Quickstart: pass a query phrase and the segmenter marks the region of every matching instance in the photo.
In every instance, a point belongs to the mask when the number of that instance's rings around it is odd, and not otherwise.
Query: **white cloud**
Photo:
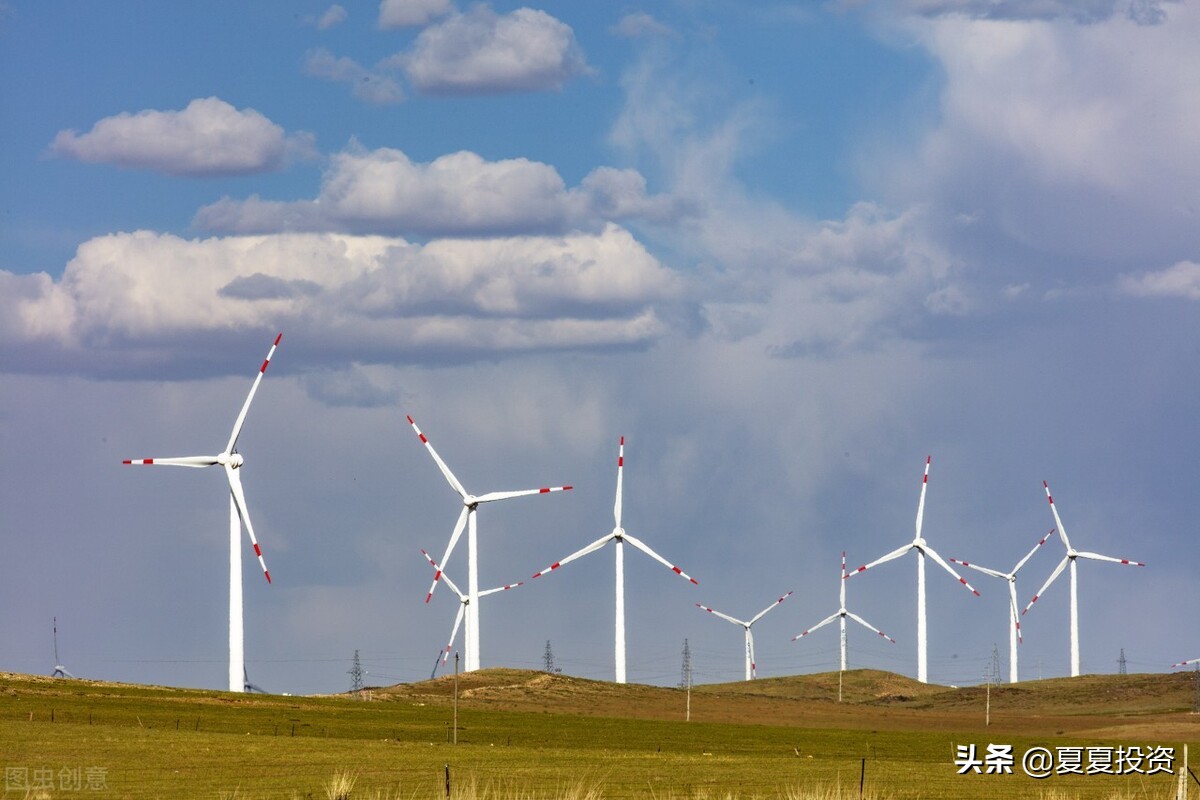
[[[1122,259],[1170,263],[1193,255],[1200,246],[1200,228],[1194,221],[1200,203],[1200,153],[1193,144],[1200,135],[1200,84],[1188,77],[1200,73],[1200,52],[1193,46],[1200,34],[1200,6],[1174,5],[1161,25],[1141,26],[1119,15],[1086,26],[1064,22],[980,20],[958,15],[907,21],[908,29],[941,65],[945,75],[936,125],[922,136],[914,157],[902,145],[884,148],[860,168],[865,181],[892,204],[934,201],[946,215],[969,212],[979,220],[972,238],[996,237],[988,243],[992,257],[999,255],[995,245],[1002,241],[1018,259],[1028,260],[1028,253],[1076,257],[1094,267]],[[895,141],[892,126],[879,137]],[[1141,234],[1155,229],[1153,242]]]
[[[528,351],[646,345],[667,330],[654,307],[679,293],[679,279],[650,255],[627,231],[611,225],[598,234],[477,240],[440,240],[421,246],[397,238],[304,234],[188,240],[148,231],[103,236],[84,242],[57,282],[44,274],[21,276],[0,272],[0,332],[5,343],[7,369],[18,371],[82,371],[97,374],[125,374],[158,365],[163,340],[241,329],[288,329],[304,340],[312,362],[356,360],[436,362],[441,358],[465,359]],[[364,391],[361,385],[337,390],[352,395]]]
[[[675,37],[676,33],[672,28],[658,20],[648,13],[639,11],[625,14],[611,30],[615,34],[624,38]]]
[[[633,218],[662,219],[680,216],[684,209],[672,198],[647,195],[644,179],[637,171],[600,167],[585,177],[579,188],[568,189],[554,166],[522,158],[488,161],[468,151],[444,155],[427,164],[413,162],[400,150],[384,148],[368,152],[355,148],[333,156],[316,201],[270,202],[253,197],[240,202],[226,198],[199,211],[194,223],[209,231],[256,233],[286,230],[327,230],[416,235],[492,235],[505,233],[562,232],[575,228],[598,228],[605,221]]]
[[[327,30],[343,22],[347,19],[347,12],[345,8],[338,4],[332,4],[315,22],[315,27],[319,30]]]
[[[1182,261],[1166,269],[1134,275],[1124,275],[1118,281],[1118,289],[1124,293],[1141,297],[1177,297],[1192,300],[1200,300],[1200,264],[1190,261]]]
[[[403,67],[412,85],[420,91],[432,94],[458,94],[558,90],[569,80],[589,71],[570,26],[540,10],[522,8],[501,16],[485,5],[477,5],[465,14],[457,14],[421,32],[411,52],[395,57],[395,62]]]
[[[98,121],[88,133],[80,134],[73,130],[59,131],[50,147],[54,153],[87,162],[110,163],[123,167],[155,170],[169,174],[193,177],[250,174],[281,169],[289,154],[308,155],[312,149],[311,137],[303,134],[288,138],[281,127],[253,109],[238,110],[218,97],[192,100],[183,111],[144,110],[136,114],[123,113]]]
[[[348,83],[355,98],[374,105],[385,105],[398,104],[404,100],[404,91],[397,81],[381,69],[371,70],[346,57],[337,58],[323,47],[308,54],[305,65],[306,72],[313,76],[336,82]]]
[[[401,27],[422,26],[450,13],[455,9],[451,0],[382,0],[380,4],[378,22],[379,27],[384,29]]]

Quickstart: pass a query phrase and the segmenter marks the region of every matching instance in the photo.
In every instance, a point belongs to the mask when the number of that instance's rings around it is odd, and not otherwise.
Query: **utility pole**
[[[351,683],[350,692],[357,697],[359,696],[363,688],[363,681],[364,671],[362,668],[358,649],[354,653],[352,666],[348,673],[351,677]]]
[[[679,685],[680,688],[685,688],[691,685],[691,658],[688,640],[685,638],[682,651],[682,656],[681,679]]]

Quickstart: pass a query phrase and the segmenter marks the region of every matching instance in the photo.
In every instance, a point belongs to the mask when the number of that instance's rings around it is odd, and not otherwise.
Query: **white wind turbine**
[[[434,567],[435,572],[441,572],[441,579],[445,581],[450,589],[459,597],[460,604],[447,645],[439,654],[439,660],[435,661],[435,665],[431,679],[435,675],[439,663],[445,665],[460,627],[464,619],[465,613],[471,602],[470,596],[462,592],[449,577],[429,555],[423,548],[421,551],[427,561]],[[481,591],[477,594],[479,598],[521,586],[524,582],[517,583]],[[468,629],[463,638],[469,638],[469,630],[470,622],[468,618]]]
[[[466,612],[467,624],[465,638],[465,671],[480,670],[479,627],[477,532],[476,515],[478,504],[524,496],[570,490],[572,486],[547,487],[525,490],[492,492],[477,496],[470,494],[449,469],[417,426],[412,417],[408,416],[408,422],[427,449],[452,489],[459,495],[463,506],[440,564],[445,566],[465,527],[468,532],[468,596],[470,600]],[[435,565],[435,575],[426,599],[428,604],[442,575],[441,568]]]
[[[839,610],[807,630],[794,637],[793,642],[832,622],[836,619],[840,621],[840,671],[845,672],[847,668],[847,646],[846,617],[850,618],[894,644],[895,640],[867,622],[861,617],[847,610],[845,597],[846,593],[846,556],[843,550],[841,567],[842,573],[839,583],[840,593],[839,591],[840,605]]]
[[[747,621],[737,619],[704,605],[697,603],[697,607],[714,615],[744,628],[745,640],[745,673],[747,681],[752,680],[756,677],[756,664],[753,641],[752,626],[767,613],[776,607],[794,593],[791,590]]]
[[[901,557],[911,550],[916,550],[918,557],[918,595],[917,622],[918,644],[918,680],[927,684],[927,631],[925,569],[925,561],[926,555],[931,558],[977,597],[979,593],[930,547],[922,536],[923,516],[931,457],[927,457],[915,524],[915,537],[913,541],[859,568],[848,575],[847,579],[868,569],[891,560]]]
[[[1022,640],[1015,585],[1016,575],[1039,548],[1055,533],[1054,528],[1044,537],[1007,573],[951,558],[950,561],[1000,579],[1007,580],[1010,598],[1010,683],[1018,683],[1018,645]]]
[[[218,455],[124,460],[125,465],[162,465],[198,468],[220,465],[224,468],[230,492],[230,579],[229,602],[229,692],[243,692],[245,687],[242,576],[240,533],[243,523],[268,584],[271,579],[254,532],[246,504],[240,476],[240,469],[244,463],[243,456],[236,451],[236,446],[251,403],[282,336],[280,332],[271,346],[237,418],[225,450]]]
[[[1063,526],[1046,481],[1043,481],[1044,489],[1060,535],[1066,549],[1066,554],[1039,591],[1021,613],[1026,613],[1067,566],[1070,565],[1070,619],[1071,677],[1077,677],[1080,673],[1080,663],[1078,629],[1078,592],[1076,559],[1081,558],[1116,563],[1131,566],[1145,566],[1144,563],[1099,554],[1091,552],[1078,551],[1073,548]]]
[[[615,542],[615,567],[616,579],[615,602],[615,682],[622,684],[626,683],[626,660],[623,545],[627,542],[693,584],[699,583],[686,574],[681,569],[667,561],[638,539],[627,533],[622,527],[622,489],[624,436],[620,437],[614,515],[615,525],[613,530],[592,543],[535,574],[532,578],[538,578],[569,562],[600,549],[610,541]]]

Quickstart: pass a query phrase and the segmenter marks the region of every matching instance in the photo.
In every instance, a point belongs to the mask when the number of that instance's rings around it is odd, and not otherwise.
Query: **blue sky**
[[[457,514],[454,497],[404,421],[410,413],[473,491],[572,483],[574,492],[488,507],[480,514],[483,586],[519,580],[610,530],[616,440],[627,436],[625,527],[700,580],[695,588],[632,552],[627,560],[630,680],[674,684],[685,637],[703,682],[741,677],[741,632],[696,610],[695,602],[746,618],[788,590],[796,594],[755,628],[760,676],[834,669],[837,633],[789,639],[836,609],[840,551],[862,564],[910,540],[922,466],[933,455],[924,534],[940,554],[1007,569],[1053,526],[1040,481],[1049,481],[1075,547],[1148,562],[1146,569],[1080,565],[1083,671],[1113,672],[1121,648],[1137,672],[1200,655],[1186,624],[1200,615],[1191,556],[1200,285],[1197,6],[1169,0],[907,0],[815,3],[469,4],[439,0],[387,0],[381,3],[0,4],[0,442],[9,454],[0,483],[0,528],[8,574],[0,587],[0,670],[50,671],[50,618],[58,616],[62,658],[77,675],[193,686],[224,685],[227,510],[219,474],[120,468],[122,458],[194,454],[220,447],[274,334],[285,334],[241,437],[247,498],[275,585],[246,570],[247,657],[254,683],[283,692],[338,691],[355,648],[379,683],[425,678],[455,614],[449,593],[422,604],[429,574],[419,548],[440,553]],[[547,639],[569,674],[611,677],[612,561],[607,549],[483,605],[483,664],[537,668]],[[1005,587],[980,579],[977,599],[930,570],[930,679],[976,683],[997,645],[1006,664]],[[850,664],[915,674],[915,566],[910,556],[853,581],[848,605],[898,641],[850,632]],[[1068,674],[1066,578],[1024,619],[1023,678]],[[1023,571],[1017,593],[1027,601],[1062,556],[1053,540]],[[446,569],[465,583],[465,550]]]

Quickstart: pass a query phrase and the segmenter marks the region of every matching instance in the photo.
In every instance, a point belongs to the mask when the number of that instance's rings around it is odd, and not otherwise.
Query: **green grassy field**
[[[639,797],[687,799],[800,797],[801,789],[857,798],[863,765],[867,798],[1174,798],[1172,775],[1066,775],[1037,780],[1022,774],[1019,756],[1030,747],[1168,746],[1181,750],[1185,741],[1200,762],[1200,717],[1193,715],[1190,675],[1094,676],[1005,687],[992,692],[992,726],[984,727],[983,690],[925,686],[895,675],[866,671],[846,673],[843,703],[836,702],[837,673],[694,688],[691,722],[684,722],[686,695],[682,690],[608,683],[510,670],[485,670],[460,680],[458,745],[451,744],[453,678],[374,690],[369,699],[265,696],[97,683],[0,674],[0,763],[6,778],[4,797],[181,797],[324,798],[332,776],[347,772],[355,777],[353,797],[444,798],[446,764],[455,798]],[[1012,745],[1019,758],[1012,775],[957,775],[955,746],[976,743],[981,754],[989,743]]]

